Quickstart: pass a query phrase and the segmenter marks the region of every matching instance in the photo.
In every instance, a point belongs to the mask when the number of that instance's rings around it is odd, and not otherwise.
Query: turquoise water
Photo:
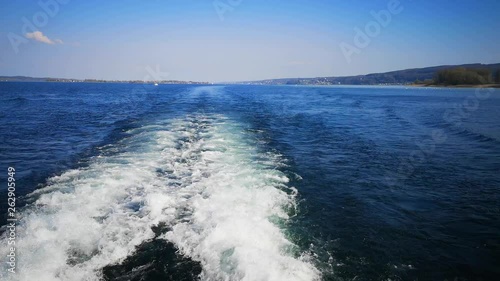
[[[207,86],[63,83],[0,83],[0,168],[6,172],[9,166],[15,167],[19,216],[17,231],[18,274],[8,274],[4,263],[0,276],[7,280],[425,280],[494,280],[499,275],[500,241],[500,91],[493,90],[380,87]],[[2,214],[6,214],[6,177],[1,176]],[[0,247],[0,256],[6,256],[8,249]]]

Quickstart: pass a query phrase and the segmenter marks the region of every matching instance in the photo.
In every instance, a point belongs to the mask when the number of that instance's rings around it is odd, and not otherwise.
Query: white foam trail
[[[281,164],[277,155],[260,153],[255,145],[247,138],[241,125],[222,116],[207,116],[195,115],[165,123],[160,123],[130,131],[130,137],[120,143],[127,151],[113,156],[98,158],[89,167],[70,171],[49,180],[48,186],[31,194],[37,200],[24,209],[17,231],[18,274],[6,274],[6,264],[2,264],[1,280],[100,280],[102,267],[118,263],[134,253],[137,245],[154,237],[151,227],[161,222],[171,226],[171,230],[161,237],[172,242],[186,255],[200,262],[203,268],[201,280],[319,280],[319,273],[305,256],[294,256],[291,251],[295,248],[275,222],[289,218],[285,209],[294,207],[294,191],[288,188],[286,176],[274,168]],[[0,256],[7,256],[7,248],[1,247]]]

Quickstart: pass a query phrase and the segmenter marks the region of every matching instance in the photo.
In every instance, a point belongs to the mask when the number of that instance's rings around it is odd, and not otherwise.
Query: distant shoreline
[[[109,80],[56,80],[38,79],[36,80],[32,79],[20,80],[10,79],[12,80],[6,79],[0,79],[0,82],[9,83],[63,83],[67,84],[76,83],[99,84],[153,84],[158,83],[156,84],[170,85],[174,84],[175,85],[209,85],[213,84],[209,82],[185,81],[178,81],[174,80],[170,81],[129,81],[115,80],[117,81]]]
[[[52,77],[40,77],[40,78],[25,76],[6,76],[0,75],[0,81],[35,82],[62,82],[71,83],[75,82],[92,83],[125,83],[148,84],[203,84],[208,85],[212,84],[271,85],[289,85],[322,86],[349,85],[356,86],[360,85],[367,86],[395,86],[418,87],[468,88],[500,88],[499,80],[496,76],[492,76],[491,79],[486,79],[481,75],[485,71],[495,75],[500,72],[500,63],[492,64],[486,64],[477,63],[473,64],[451,65],[445,65],[399,70],[380,73],[374,73],[350,76],[332,76],[309,78],[279,78],[258,80],[235,81],[231,82],[225,81],[215,82],[168,80],[152,80],[151,78],[146,81],[142,80],[110,80],[89,78],[85,79],[62,78]],[[448,80],[450,77],[444,80],[435,80],[437,74],[448,71],[454,76],[457,76],[456,70],[460,69],[459,74],[463,74],[463,71],[471,77],[481,76],[484,80]],[[445,83],[453,83],[457,82],[472,83],[469,85],[442,85]],[[483,85],[473,84],[484,81],[488,81],[493,83]]]
[[[204,82],[182,81],[163,81],[157,83],[161,85],[236,85],[259,86],[291,86],[314,87],[325,87],[346,86],[357,87],[355,86],[364,87],[404,87],[427,88],[460,88],[464,89],[483,88],[500,88],[500,84],[491,84],[469,85],[445,85],[423,84],[334,84],[330,85],[314,84],[275,84],[241,83],[216,83]],[[38,81],[28,80],[24,81],[14,80],[0,80],[0,83],[62,83],[66,84],[75,83],[98,84],[137,84],[141,85],[154,84],[153,81],[140,82],[136,81],[46,81]]]
[[[408,86],[415,87],[430,87],[449,88],[500,88],[500,84],[483,84],[469,85],[465,84],[459,85],[447,85],[429,84],[408,84]]]

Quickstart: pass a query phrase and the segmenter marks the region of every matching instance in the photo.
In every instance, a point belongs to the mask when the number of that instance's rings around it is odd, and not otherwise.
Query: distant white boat
[[[154,86],[158,86],[158,82],[157,84],[155,81]]]

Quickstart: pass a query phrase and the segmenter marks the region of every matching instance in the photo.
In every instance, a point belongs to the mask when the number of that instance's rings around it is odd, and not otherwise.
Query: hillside
[[[422,81],[434,78],[437,72],[441,70],[460,67],[469,68],[478,68],[489,69],[493,71],[500,69],[500,63],[496,64],[475,64],[453,65],[446,65],[430,67],[401,70],[382,73],[376,73],[364,75],[337,77],[298,78],[271,79],[267,80],[240,82],[244,84],[281,85],[354,85],[369,85],[390,84],[394,85],[399,84],[409,84],[418,80]]]

